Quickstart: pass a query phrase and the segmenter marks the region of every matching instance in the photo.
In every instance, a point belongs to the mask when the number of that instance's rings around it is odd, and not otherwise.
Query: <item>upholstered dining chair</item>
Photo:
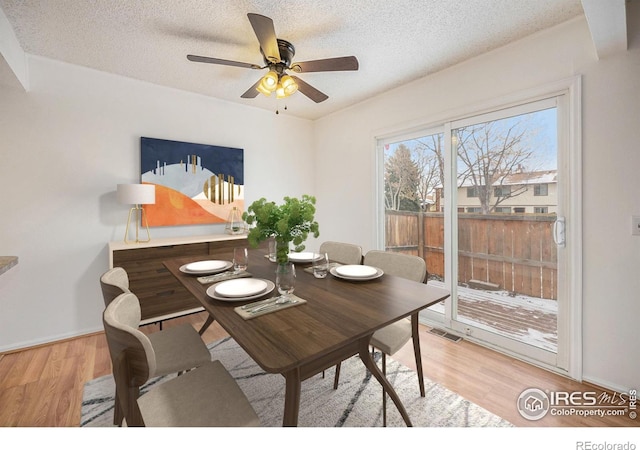
[[[245,395],[235,381],[219,361],[210,361],[182,375],[149,387],[147,391],[140,396],[140,387],[158,375],[158,359],[152,343],[148,336],[138,329],[141,314],[139,299],[131,292],[119,295],[104,310],[103,321],[112,363],[117,391],[121,393],[127,391],[127,395],[119,395],[120,406],[124,413],[127,426],[151,426],[168,427],[187,426],[191,427],[210,426],[230,427],[235,426],[260,426],[260,421]]]
[[[105,307],[119,295],[125,292],[129,292],[129,278],[125,269],[120,267],[114,267],[103,274],[100,278],[100,283]]]
[[[173,373],[180,373],[207,363],[211,361],[211,355],[200,335],[189,323],[174,326],[149,334],[148,338],[155,354],[155,375],[165,375]],[[109,306],[112,301],[123,293],[130,293],[129,286],[129,280],[127,272],[122,267],[116,267],[107,271],[101,276],[100,281],[104,299],[105,307]],[[129,391],[120,392],[116,386],[114,414],[114,425],[121,425],[124,411],[121,411],[119,397],[123,395],[128,395]]]
[[[370,250],[365,254],[363,264],[382,269],[385,274],[396,276],[419,282],[425,282],[427,278],[426,262],[417,256],[393,252],[376,250]],[[386,377],[386,355],[392,356],[405,345],[412,337],[412,328],[410,319],[402,319],[387,326],[375,332],[369,342],[372,347],[381,351],[382,355],[382,372]],[[420,355],[415,355],[419,386],[421,396],[425,396],[423,372]],[[386,393],[383,388],[383,425],[386,426]],[[334,383],[334,390],[338,387],[340,363],[336,367]]]
[[[330,260],[342,264],[362,264],[362,248],[359,246],[354,244],[331,241],[325,241],[320,245],[319,252],[322,253],[327,253]]]

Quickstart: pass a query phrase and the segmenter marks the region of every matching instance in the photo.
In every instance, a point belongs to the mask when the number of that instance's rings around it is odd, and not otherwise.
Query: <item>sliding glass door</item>
[[[567,253],[565,224],[575,195],[569,195],[571,174],[567,99],[562,93],[467,117],[416,131],[378,139],[382,179],[381,206],[384,211],[380,246],[387,250],[417,255],[426,260],[430,284],[443,286],[452,292],[451,298],[425,311],[421,316],[425,322],[515,355],[566,371],[568,363],[571,287],[567,282],[576,269],[571,267]]]
[[[454,194],[451,199],[452,208],[451,225],[456,237],[452,242],[451,276],[456,293],[451,303],[450,327],[458,332],[555,366],[558,352],[558,304],[566,300],[557,294],[562,291],[563,267],[558,264],[558,253],[563,250],[554,242],[553,231],[564,208],[558,195],[562,177],[558,169],[558,141],[557,98],[551,98],[453,122],[450,126]]]

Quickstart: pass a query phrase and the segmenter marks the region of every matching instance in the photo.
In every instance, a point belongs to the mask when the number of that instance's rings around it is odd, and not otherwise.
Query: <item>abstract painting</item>
[[[243,149],[141,137],[141,183],[146,184],[154,184],[156,188],[156,204],[143,205],[150,226],[165,226],[199,224],[225,223],[233,206],[242,212],[244,207]]]

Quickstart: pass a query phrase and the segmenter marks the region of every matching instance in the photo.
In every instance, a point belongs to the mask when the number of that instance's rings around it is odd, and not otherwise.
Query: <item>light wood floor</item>
[[[0,355],[0,427],[78,427],[83,386],[86,381],[112,372],[105,337],[101,333],[11,353]],[[532,422],[521,417],[516,408],[516,400],[522,391],[532,387],[552,391],[598,391],[594,386],[578,383],[466,341],[456,343],[430,333],[426,327],[421,326],[422,361],[426,376],[519,427],[607,427],[640,426],[640,419],[632,420],[628,417],[585,418],[572,416],[557,417],[548,415],[540,421]],[[394,358],[410,367],[415,367],[411,344],[407,344]],[[202,313],[164,323],[164,327],[190,321],[197,330],[206,318]],[[215,324],[202,336],[207,343],[225,337],[226,333]],[[148,333],[158,329],[155,324],[143,328]]]

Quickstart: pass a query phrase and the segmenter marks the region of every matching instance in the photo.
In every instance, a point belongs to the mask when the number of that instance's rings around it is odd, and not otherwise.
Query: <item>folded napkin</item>
[[[341,266],[342,264],[334,262],[330,262],[328,266],[328,268],[329,270],[334,267]],[[304,271],[309,273],[313,273],[313,266],[302,269],[304,270]]]
[[[267,314],[303,304],[308,302],[306,300],[292,294],[289,297],[291,301],[287,303],[279,304],[275,303],[276,299],[281,297],[276,297],[269,299],[256,302],[246,305],[248,308],[243,309],[242,306],[234,308],[234,311],[246,320],[261,316]],[[264,308],[254,313],[253,310],[262,306],[264,306]]]
[[[224,272],[212,275],[198,277],[197,280],[202,284],[206,284],[215,283],[228,280],[237,278],[252,277],[251,273],[244,271],[237,273],[229,271]]]

